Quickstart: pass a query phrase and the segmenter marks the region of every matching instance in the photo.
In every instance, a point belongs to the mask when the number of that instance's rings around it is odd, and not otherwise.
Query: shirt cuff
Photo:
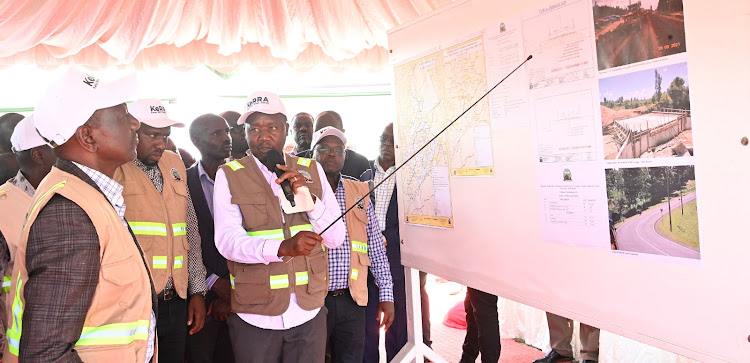
[[[263,247],[263,257],[266,263],[267,264],[271,262],[280,262],[283,260],[278,255],[280,245],[284,240],[265,240]]]
[[[316,196],[316,200],[314,205],[314,209],[312,211],[308,212],[308,217],[313,220],[317,220],[321,218],[324,214],[326,210],[326,205],[322,201],[320,197]]]
[[[379,289],[379,298],[380,302],[388,301],[390,302],[394,302],[393,291],[393,284],[391,284],[391,285],[385,288],[383,288]]]
[[[219,279],[219,278],[220,277],[215,274],[211,274],[206,280],[206,282],[207,290],[210,291],[215,282]]]

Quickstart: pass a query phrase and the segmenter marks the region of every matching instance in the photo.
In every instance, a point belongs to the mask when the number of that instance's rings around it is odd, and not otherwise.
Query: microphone
[[[275,173],[278,177],[280,177],[286,172],[276,167],[277,164],[286,165],[284,156],[278,151],[272,148],[267,154],[266,159],[266,165],[269,170]],[[291,187],[290,183],[288,179],[282,181],[280,185],[284,194],[286,198],[290,203],[293,208],[295,206],[294,193]]]

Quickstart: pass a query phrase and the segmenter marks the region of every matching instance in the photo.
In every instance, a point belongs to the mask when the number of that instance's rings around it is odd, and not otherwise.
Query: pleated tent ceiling
[[[380,70],[388,64],[387,38],[386,31],[446,4],[452,0],[131,0],[84,0],[78,1],[0,0],[0,65],[33,64],[45,68],[73,65],[81,65],[91,69],[116,68],[131,68],[142,70],[163,66],[185,69],[206,65],[223,72],[230,72],[240,65],[248,64],[261,70],[269,70],[282,64],[298,70],[307,70],[320,64],[335,69],[357,68],[368,71]]]

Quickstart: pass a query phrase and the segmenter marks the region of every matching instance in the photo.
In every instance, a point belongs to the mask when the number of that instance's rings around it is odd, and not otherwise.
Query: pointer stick
[[[383,180],[372,188],[368,194],[360,198],[335,220],[318,234],[321,235],[324,233],[337,222],[341,219],[359,203],[363,199],[373,194],[373,192],[389,178],[392,176],[419,153],[442,134],[465,114],[497,87],[529,60],[533,58],[530,54],[526,59],[477,100],[438,133],[424,145],[401,164],[390,174],[386,176]],[[291,259],[287,261],[288,263]]]

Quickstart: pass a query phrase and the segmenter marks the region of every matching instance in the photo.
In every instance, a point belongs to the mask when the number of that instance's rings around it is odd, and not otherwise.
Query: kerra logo
[[[166,111],[164,107],[162,106],[150,106],[150,112],[153,113],[166,113]]]
[[[85,84],[95,89],[98,85],[99,81],[99,79],[95,77],[87,75],[85,79],[83,81]]]
[[[246,106],[248,110],[249,109],[253,107],[253,106],[259,103],[262,103],[269,104],[269,101],[267,97],[256,97],[249,101]]]

